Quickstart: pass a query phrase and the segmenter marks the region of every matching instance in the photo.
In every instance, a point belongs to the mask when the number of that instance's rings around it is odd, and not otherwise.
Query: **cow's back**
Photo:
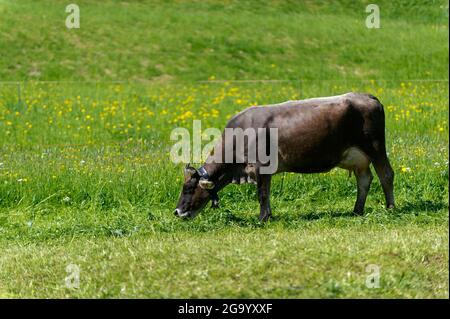
[[[278,104],[253,107],[248,108],[235,116],[228,122],[227,127],[234,128],[278,128],[279,171],[291,171],[305,173],[311,173],[328,171],[339,163],[345,150],[353,146],[362,147],[366,142],[367,134],[384,134],[384,116],[382,104],[373,95],[356,93],[347,93],[342,95],[311,99],[290,101]]]

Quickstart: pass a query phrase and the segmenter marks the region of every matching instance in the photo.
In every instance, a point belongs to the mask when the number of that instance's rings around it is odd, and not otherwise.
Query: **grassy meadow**
[[[449,298],[448,165],[449,153],[448,26],[448,1],[377,1],[381,11],[381,29],[367,29],[365,23],[367,1],[247,1],[77,1],[81,11],[81,29],[66,29],[65,1],[0,1],[0,226],[0,297],[7,298],[333,298]],[[219,193],[221,201],[219,210],[205,209],[195,220],[183,221],[172,215],[183,182],[183,165],[170,162],[171,130],[177,127],[191,128],[193,119],[202,119],[202,128],[223,127],[229,117],[249,106],[344,93],[350,91],[368,92],[378,97],[385,106],[388,154],[395,172],[396,209],[387,211],[379,181],[374,178],[363,217],[351,214],[356,196],[356,180],[339,168],[324,174],[307,175],[289,174],[278,175],[273,179],[271,200],[274,218],[264,225],[258,222],[259,206],[254,185],[228,186]],[[380,270],[379,288],[365,285],[373,264]],[[79,287],[66,286],[71,264],[79,268]]]

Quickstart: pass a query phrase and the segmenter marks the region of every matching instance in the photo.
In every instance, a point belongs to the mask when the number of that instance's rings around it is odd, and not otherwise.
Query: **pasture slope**
[[[75,1],[81,8],[81,28],[69,30],[64,26],[66,1],[0,0],[0,297],[88,298],[207,297],[343,298],[448,298],[448,97],[448,1],[377,1],[381,11],[381,29],[365,28],[367,1],[257,1],[103,1],[97,4],[84,0]],[[338,168],[322,175],[276,175],[272,188],[273,219],[264,225],[257,222],[258,206],[253,185],[229,186],[221,192],[221,208],[216,210],[207,209],[192,221],[180,221],[172,215],[181,186],[183,165],[174,165],[169,158],[171,129],[192,126],[192,119],[202,119],[202,127],[222,127],[230,116],[250,105],[274,103],[290,99],[339,94],[349,91],[372,92],[385,106],[388,152],[395,171],[396,210],[387,211],[378,179],[373,181],[364,216],[355,218],[351,212],[356,196],[355,180]],[[377,269],[380,275],[378,288],[366,284]],[[73,271],[79,269],[79,284],[73,287]],[[256,79],[281,81],[251,82]]]

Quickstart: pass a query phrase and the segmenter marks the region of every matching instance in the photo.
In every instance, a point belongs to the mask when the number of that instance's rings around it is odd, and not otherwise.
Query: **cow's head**
[[[185,168],[184,175],[185,177],[183,186],[177,206],[174,212],[175,215],[179,217],[195,217],[205,206],[209,200],[212,200],[212,207],[218,207],[218,199],[214,183],[200,174],[201,173],[188,164]]]

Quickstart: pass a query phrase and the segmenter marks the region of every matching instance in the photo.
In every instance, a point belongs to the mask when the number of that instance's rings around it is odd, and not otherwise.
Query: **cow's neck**
[[[223,163],[205,163],[203,166],[207,172],[209,176],[209,180],[211,180],[216,185],[215,189],[218,191],[230,183],[231,183],[232,177],[231,171],[228,166],[229,166],[229,164]]]

